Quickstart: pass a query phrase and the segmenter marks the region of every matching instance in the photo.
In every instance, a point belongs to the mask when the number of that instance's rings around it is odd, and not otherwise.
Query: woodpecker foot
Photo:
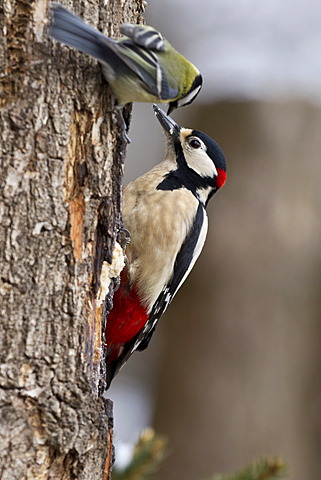
[[[127,246],[130,242],[131,241],[131,237],[130,233],[127,229],[123,228],[122,228],[119,236],[120,238],[119,242],[123,251],[125,251],[125,250]]]

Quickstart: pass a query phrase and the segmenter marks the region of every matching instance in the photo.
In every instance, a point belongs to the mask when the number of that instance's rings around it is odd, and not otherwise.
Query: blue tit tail
[[[52,4],[52,21],[49,32],[50,36],[62,43],[75,48],[96,58],[101,61],[106,61],[106,50],[109,50],[108,43],[114,43],[114,41],[88,25],[77,16],[73,14],[59,4]]]

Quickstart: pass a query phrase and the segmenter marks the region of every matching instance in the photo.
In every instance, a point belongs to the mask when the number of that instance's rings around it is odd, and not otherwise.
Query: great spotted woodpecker
[[[223,186],[226,180],[226,166],[224,154],[218,144],[207,135],[199,131],[180,127],[155,104],[153,107],[157,118],[164,130],[167,138],[167,152],[165,160],[148,172],[132,182],[123,191],[123,219],[125,228],[130,232],[131,240],[126,249],[127,264],[122,272],[120,285],[114,296],[112,309],[107,319],[105,338],[107,346],[107,386],[135,350],[143,351],[148,345],[159,319],[190,272],[203,247],[207,232],[208,222],[205,208],[209,200],[217,190]]]

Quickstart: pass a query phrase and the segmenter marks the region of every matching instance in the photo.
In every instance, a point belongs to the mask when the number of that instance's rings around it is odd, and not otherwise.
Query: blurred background
[[[321,479],[321,294],[321,224],[321,157],[321,3],[316,1],[271,0],[267,3],[248,0],[199,0],[195,2],[180,0],[149,0],[145,21],[158,28],[180,52],[197,65],[204,77],[204,87],[195,103],[174,113],[173,117],[181,125],[205,131],[217,141],[227,155],[228,183],[211,201],[208,207],[209,231],[205,247],[191,274],[162,319],[147,351],[135,354],[115,380],[108,394],[114,402],[117,464],[124,464],[141,429],[150,425],[169,438],[169,454],[157,478],[169,480],[206,480],[214,473],[231,473],[248,463],[265,455],[279,455],[289,464],[291,480]],[[163,134],[150,106],[135,104],[126,165],[126,182],[135,178],[163,159],[165,150]]]

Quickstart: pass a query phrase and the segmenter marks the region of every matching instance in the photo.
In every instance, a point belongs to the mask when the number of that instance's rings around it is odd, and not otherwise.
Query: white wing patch
[[[208,219],[205,208],[203,208],[203,222],[201,230],[198,239],[197,243],[195,247],[193,257],[191,262],[182,279],[175,292],[176,293],[186,279],[193,267],[203,248],[207,234],[208,228]]]
[[[162,70],[157,60],[156,67],[156,75],[157,91],[158,97],[160,97],[161,99],[162,89]]]
[[[175,290],[171,292],[171,284],[166,285],[161,292],[155,304],[151,310],[149,319],[140,333],[135,343],[131,349],[131,354],[139,347],[141,343],[148,334],[153,331],[160,317],[166,310],[177,292],[188,276],[201,252],[205,241],[208,229],[208,218],[204,207],[202,205],[203,220],[201,228],[194,250],[192,259]]]

